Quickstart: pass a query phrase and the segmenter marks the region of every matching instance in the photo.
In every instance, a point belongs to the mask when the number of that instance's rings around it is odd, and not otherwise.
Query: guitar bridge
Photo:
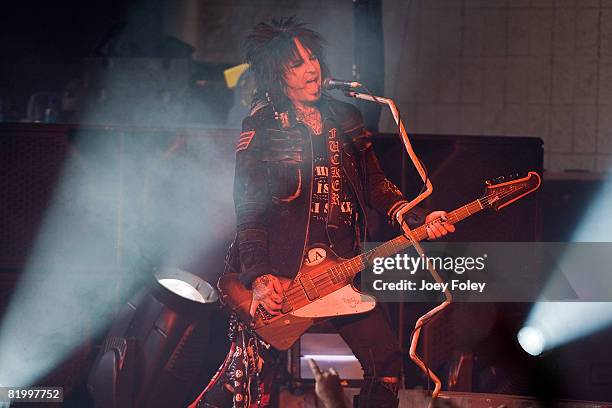
[[[265,321],[273,318],[273,315],[271,314],[260,304],[257,308],[257,311],[261,319]]]

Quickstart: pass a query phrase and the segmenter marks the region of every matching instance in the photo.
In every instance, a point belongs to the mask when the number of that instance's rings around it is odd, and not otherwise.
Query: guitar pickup
[[[285,299],[284,299],[281,306],[281,311],[284,315],[285,314],[289,312],[293,309],[292,305]]]
[[[311,279],[307,276],[302,275],[299,280],[309,300],[312,301],[320,297],[319,293]]]

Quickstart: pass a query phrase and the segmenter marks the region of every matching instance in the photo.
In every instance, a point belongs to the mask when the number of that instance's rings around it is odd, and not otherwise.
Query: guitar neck
[[[403,235],[401,235],[373,249],[341,263],[329,269],[328,272],[334,282],[350,281],[370,264],[372,259],[380,257],[388,257],[400,252],[411,246],[412,242]],[[488,207],[481,199],[477,199],[447,214],[447,223],[454,224]],[[426,223],[410,231],[417,242],[428,238]]]

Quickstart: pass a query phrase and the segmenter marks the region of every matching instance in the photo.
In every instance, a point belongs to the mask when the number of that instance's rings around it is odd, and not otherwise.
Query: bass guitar
[[[241,320],[250,324],[254,331],[265,341],[281,351],[291,347],[307,329],[320,320],[341,316],[368,312],[375,307],[376,299],[372,296],[359,292],[352,284],[354,277],[362,271],[372,265],[372,258],[391,256],[406,249],[412,245],[412,241],[403,234],[369,251],[349,259],[340,258],[330,248],[322,246],[312,249],[308,257],[311,261],[303,264],[294,280],[280,277],[284,290],[281,314],[272,316],[261,305],[253,317],[249,313],[252,296],[252,291],[241,283],[237,273],[224,274],[219,280],[218,285],[222,301],[234,311]],[[530,172],[524,177],[499,178],[494,182],[488,182],[483,196],[447,214],[447,222],[454,224],[485,209],[499,210],[538,189],[541,183],[541,177],[535,172]],[[426,223],[412,230],[413,240],[420,241],[427,238],[426,225]]]

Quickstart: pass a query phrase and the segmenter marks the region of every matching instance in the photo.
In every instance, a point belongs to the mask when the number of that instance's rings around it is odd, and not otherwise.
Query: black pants
[[[383,310],[380,306],[376,306],[374,310],[365,314],[338,318],[331,321],[359,361],[364,371],[364,382],[360,391],[359,402],[359,407],[398,407],[397,392],[401,372],[402,356],[398,346],[398,342],[395,334],[391,327]]]
[[[343,339],[347,343],[362,366],[364,373],[364,382],[360,392],[359,401],[359,407],[394,408],[398,406],[397,392],[400,377],[402,356],[399,350],[397,339],[382,308],[378,306],[373,310],[365,314],[338,318],[331,321]],[[233,395],[226,386],[228,382],[225,373],[219,372],[217,381],[202,395],[198,407],[212,407],[227,408],[232,407]],[[260,375],[261,386],[264,396],[261,406],[267,406],[271,402],[270,395],[273,380],[277,371],[278,351],[271,350],[260,350],[260,354],[264,361],[264,366]]]

